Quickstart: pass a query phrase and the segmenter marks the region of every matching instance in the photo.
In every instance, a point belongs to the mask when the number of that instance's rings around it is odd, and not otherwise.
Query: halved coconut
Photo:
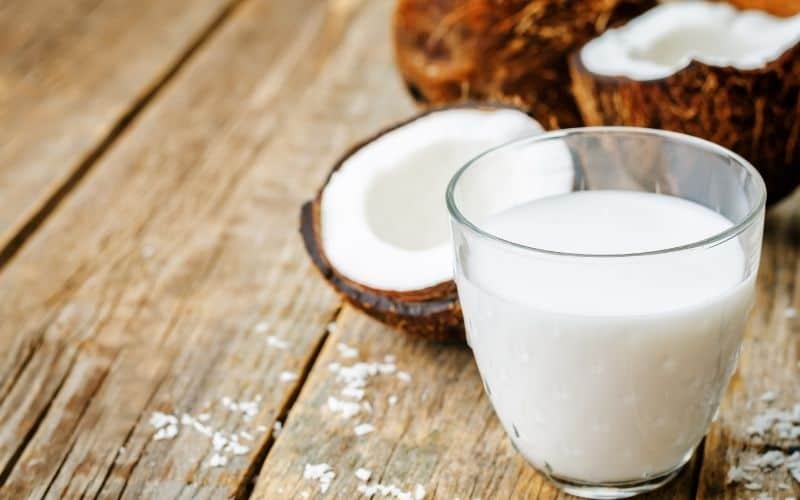
[[[653,9],[620,28],[611,30],[585,45],[570,61],[573,90],[583,118],[590,125],[630,125],[674,130],[705,138],[741,154],[757,167],[765,179],[772,204],[788,194],[800,183],[800,43],[800,16],[780,18],[758,11],[740,11],[728,5],[699,1],[664,4]]]
[[[350,150],[336,165],[316,197],[302,207],[301,230],[307,250],[316,266],[333,287],[349,302],[382,322],[409,332],[439,340],[462,340],[464,336],[463,322],[452,275],[452,251],[450,244],[449,219],[445,203],[445,189],[452,175],[470,159],[483,151],[511,140],[540,133],[542,129],[538,123],[521,111],[509,108],[470,106],[432,110],[379,133]]]
[[[800,0],[729,0],[730,3],[742,9],[756,9],[763,10],[774,15],[781,16],[791,16],[800,13]]]
[[[628,20],[656,4],[656,0],[509,0],[500,2],[495,0],[398,0],[394,18],[394,39],[397,64],[410,92],[418,101],[439,105],[465,100],[484,100],[507,103],[525,109],[548,129],[578,126],[582,122],[569,89],[567,57],[584,43],[607,28]]]

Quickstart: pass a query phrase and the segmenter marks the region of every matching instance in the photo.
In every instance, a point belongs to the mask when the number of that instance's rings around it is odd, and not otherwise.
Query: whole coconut
[[[765,11],[778,16],[792,16],[800,12],[800,0],[730,0],[730,3],[742,9],[756,9]]]
[[[411,94],[419,101],[438,105],[463,100],[503,102],[525,109],[544,126],[550,129],[577,126],[582,122],[570,90],[567,58],[570,53],[609,27],[623,23],[656,4],[656,0],[398,0],[394,18],[394,38],[397,64]]]

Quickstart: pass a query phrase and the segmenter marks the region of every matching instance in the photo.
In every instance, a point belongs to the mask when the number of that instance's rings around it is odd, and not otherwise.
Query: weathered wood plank
[[[0,3],[0,176],[0,248],[8,243],[56,197],[63,196],[63,188],[88,167],[91,159],[161,84],[174,68],[205,36],[236,0],[179,0],[166,2],[158,0],[101,0],[37,1],[11,0]]]
[[[355,140],[411,111],[392,66],[386,31],[391,4],[343,0],[276,2],[253,0],[240,7],[201,52],[181,71],[0,274],[0,415],[14,415],[0,434],[0,470],[6,470],[0,497],[85,494],[106,497],[214,497],[244,494],[272,440],[268,430],[293,398],[300,381],[284,379],[283,371],[299,374],[310,364],[339,301],[313,274],[296,235],[297,208],[322,179],[338,154]],[[241,456],[229,453],[227,467],[207,467],[215,451],[209,438],[185,425],[174,439],[152,440],[155,432],[148,421],[154,411],[209,415],[205,425],[227,433],[245,431],[254,436]],[[254,402],[260,396],[250,421],[220,405],[223,397]],[[268,333],[288,342],[287,351],[266,343]]]
[[[800,254],[800,220],[797,209],[800,198],[795,196],[768,213],[754,310],[751,315],[737,372],[723,402],[718,420],[707,437],[699,484],[698,498],[733,498],[757,497],[761,491],[748,491],[742,483],[726,485],[726,474],[731,465],[743,465],[756,456],[770,449],[780,449],[787,453],[800,450],[797,440],[782,440],[773,434],[760,438],[750,435],[747,430],[756,415],[768,408],[789,409],[800,402],[800,318],[796,317],[796,311],[800,306],[800,292],[796,287]],[[784,468],[769,474],[753,474],[763,486],[763,490],[776,500],[800,495],[800,484],[792,479]],[[775,392],[775,402],[761,401],[762,396],[769,391]],[[781,484],[788,486],[790,490],[782,489]]]
[[[372,471],[371,481],[394,485],[413,494],[417,484],[422,484],[427,493],[426,499],[567,498],[516,454],[486,398],[470,352],[466,348],[436,345],[402,336],[346,307],[340,317],[333,334],[328,340],[264,465],[254,493],[255,498],[300,498],[305,493],[314,497],[320,493],[320,483],[303,478],[305,464],[328,463],[337,474],[326,496],[330,498],[354,498],[362,495],[356,490],[363,483],[353,473],[358,467]],[[411,382],[405,382],[395,373],[369,377],[364,400],[371,404],[372,413],[364,409],[349,419],[330,411],[328,397],[351,400],[340,393],[344,385],[329,369],[330,363],[382,362],[387,355],[396,357],[396,369],[411,374]],[[688,467],[676,482],[649,498],[692,498],[692,467]],[[359,358],[342,357],[338,343],[359,349]],[[373,432],[357,437],[354,428],[360,423],[370,423],[376,428]],[[389,402],[394,395],[396,404]]]

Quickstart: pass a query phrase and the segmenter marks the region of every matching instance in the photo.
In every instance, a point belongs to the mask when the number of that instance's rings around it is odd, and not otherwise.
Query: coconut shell
[[[394,18],[394,37],[396,60],[400,71],[412,96],[420,102],[438,105],[464,100],[503,102],[524,109],[548,129],[577,126],[582,122],[569,88],[567,56],[590,39],[612,26],[625,22],[657,4],[652,0],[398,0]]]
[[[729,3],[741,9],[753,9],[762,10],[777,16],[791,16],[800,13],[800,0],[729,0]]]
[[[305,246],[315,266],[326,280],[348,303],[381,322],[408,333],[437,341],[464,342],[465,334],[460,304],[458,300],[455,283],[450,281],[422,290],[406,293],[376,290],[350,280],[336,271],[326,259],[320,238],[319,221],[319,197],[303,205],[301,212],[301,232]]]
[[[386,129],[352,147],[336,163],[314,198],[302,205],[300,217],[300,232],[306,249],[314,265],[334,290],[351,305],[383,323],[410,334],[436,341],[461,343],[465,341],[465,329],[455,282],[451,280],[423,289],[411,291],[391,291],[375,289],[349,279],[334,268],[326,257],[321,236],[321,217],[320,210],[323,190],[332,176],[352,154],[386,133],[443,108],[434,108]],[[481,107],[473,103],[462,107]],[[485,107],[499,108],[503,105],[493,105]]]
[[[658,128],[685,133],[712,141],[736,152],[751,162],[761,172],[767,186],[770,203],[774,203],[791,193],[800,182],[800,43],[770,63],[756,70],[741,70],[731,67],[716,67],[693,61],[686,67],[665,78],[643,81],[593,74],[583,64],[578,52],[570,58],[572,89],[582,116],[587,125],[621,125]]]

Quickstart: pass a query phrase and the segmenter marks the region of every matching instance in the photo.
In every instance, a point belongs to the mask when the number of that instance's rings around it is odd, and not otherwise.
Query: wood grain
[[[306,492],[313,498],[320,493],[319,483],[303,478],[305,464],[329,463],[336,475],[326,498],[354,498],[361,495],[356,489],[362,482],[354,476],[354,470],[362,467],[372,471],[372,481],[395,485],[412,493],[417,483],[423,485],[428,494],[425,499],[478,499],[569,498],[526,464],[513,449],[484,394],[478,373],[468,349],[456,346],[440,346],[400,335],[346,307],[336,325],[335,332],[328,340],[264,466],[254,492],[254,498],[299,498]],[[397,369],[411,373],[411,382],[406,383],[393,374],[376,376],[369,379],[364,400],[371,403],[374,412],[363,411],[349,420],[330,411],[326,403],[330,396],[346,400],[340,393],[343,386],[328,369],[331,363],[350,365],[358,361],[382,361],[387,354],[397,356]],[[646,498],[692,498],[692,467],[688,467],[680,477],[663,490]],[[359,358],[343,358],[338,349],[338,342],[359,349]],[[363,422],[373,423],[376,431],[362,436],[355,436],[354,427]],[[399,400],[393,407],[389,402],[390,395]]]
[[[319,495],[319,483],[302,478],[305,464],[329,463],[337,474],[325,498],[358,498],[356,467],[367,467],[375,480],[411,491],[420,483],[430,498],[567,498],[516,455],[486,400],[469,350],[404,338],[346,307],[339,315],[340,302],[312,270],[295,230],[300,202],[311,196],[338,155],[356,140],[412,112],[392,64],[387,28],[392,3],[357,0],[245,0],[180,68],[99,158],[88,158],[88,174],[0,272],[0,498],[196,498],[288,498]],[[779,392],[778,407],[798,400],[798,320],[785,316],[785,307],[800,302],[794,289],[800,234],[795,201],[780,207],[769,217],[758,297],[739,370],[703,453],[674,483],[647,498],[692,498],[697,487],[701,498],[747,498],[741,486],[723,486],[729,458],[759,448],[744,433],[751,416],[747,404],[769,388]],[[158,71],[150,52],[145,62],[116,62],[128,69],[107,66],[108,78],[127,75],[127,93],[87,92],[89,78],[60,58],[43,82],[71,81],[67,100],[44,101],[52,111],[31,113],[43,136],[19,132],[10,151],[19,158],[60,158],[72,166],[104,136],[130,100]],[[339,342],[359,348],[359,359],[374,360],[394,354],[397,366],[412,376],[408,383],[391,374],[372,379],[366,392],[373,409],[349,420],[330,413],[326,400],[342,390],[328,364],[354,362],[340,354]],[[209,417],[205,424],[227,434],[238,433],[248,449],[221,467],[207,466],[215,452],[211,439],[184,424],[174,439],[154,440],[153,411]],[[86,2],[50,21],[41,6],[21,5],[20,18],[52,23],[51,32],[101,33],[112,47],[130,35],[118,24],[114,35],[87,19],[118,4]],[[92,124],[51,125],[79,131],[86,144],[54,141],[51,152],[25,146],[52,136],[48,119],[79,115],[82,99],[100,99],[85,115]],[[31,50],[20,76],[55,45],[5,21],[7,40],[27,40],[14,50]],[[155,37],[176,51],[188,19]],[[224,406],[222,398],[258,403],[250,420]],[[147,2],[136,7],[157,9],[161,16],[175,16],[181,2]],[[222,4],[205,3],[184,17],[210,19]],[[24,84],[1,77],[0,103],[10,103],[8,90]],[[356,423],[372,422],[375,431],[356,437]],[[288,342],[285,350],[267,343],[267,334]],[[148,80],[129,73],[128,63],[151,75]],[[270,432],[274,422],[287,420],[276,440]],[[777,479],[766,487],[778,495]]]
[[[0,3],[0,190],[0,249],[31,228],[31,223],[40,221],[43,211],[49,210],[90,166],[92,161],[139,110],[171,74],[174,69],[213,29],[237,0],[177,0],[166,2],[158,0],[88,0],[42,1],[9,0]]]
[[[297,208],[322,179],[337,155],[350,143],[411,111],[392,68],[384,26],[391,5],[348,1],[263,2],[246,2],[156,98],[0,274],[0,417],[5,418],[0,437],[0,497],[81,496],[150,498],[244,496],[272,441],[269,430],[290,404],[340,302],[313,274],[296,235]],[[248,431],[254,437],[243,456],[230,456],[226,468],[206,466],[214,451],[209,438],[183,427],[175,439],[155,441],[149,419],[155,409],[179,415],[209,413],[209,425],[226,432]],[[256,414],[249,423],[220,405],[222,397],[252,401],[261,396]],[[274,335],[290,343],[287,351],[267,345],[265,335]],[[301,375],[298,380],[282,380],[283,371]]]
[[[777,440],[774,436],[762,440],[748,434],[747,429],[756,415],[771,406],[779,409],[789,409],[800,401],[800,318],[787,314],[787,308],[800,308],[800,293],[795,284],[798,278],[798,260],[800,256],[800,218],[797,213],[800,197],[794,196],[769,213],[766,222],[764,242],[757,286],[756,302],[750,317],[738,368],[721,407],[719,419],[713,426],[706,440],[705,452],[699,483],[698,498],[723,498],[728,499],[754,497],[760,493],[746,490],[742,484],[725,485],[727,472],[731,465],[739,465],[759,454],[771,449],[781,449],[787,453],[800,449],[800,443]],[[766,492],[776,499],[800,495],[800,484],[792,480],[784,469],[758,476]],[[772,391],[778,396],[770,406],[759,400],[768,391]],[[779,489],[780,482],[789,485],[790,491]]]

